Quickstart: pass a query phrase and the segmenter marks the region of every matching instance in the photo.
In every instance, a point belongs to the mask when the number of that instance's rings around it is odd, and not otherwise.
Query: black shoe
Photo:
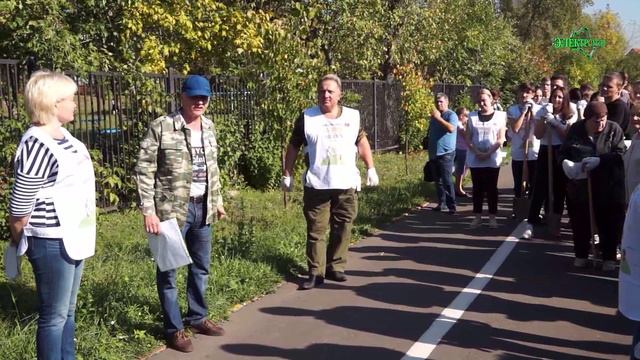
[[[318,285],[320,285],[324,283],[324,278],[318,275],[310,275],[307,281],[303,282],[300,287],[300,290],[308,290],[313,288]]]
[[[345,282],[347,279],[346,275],[344,272],[340,271],[329,271],[328,273],[327,271],[326,277],[327,279],[339,282]]]
[[[431,210],[434,211],[440,212],[442,209],[443,208],[439,205],[437,206],[432,208]]]
[[[456,208],[449,208],[448,213],[452,215],[455,215],[457,211],[456,212]]]

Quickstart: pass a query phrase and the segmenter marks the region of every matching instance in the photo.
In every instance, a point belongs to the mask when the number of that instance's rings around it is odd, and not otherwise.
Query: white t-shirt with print
[[[192,166],[192,180],[190,190],[190,196],[195,197],[204,195],[206,191],[207,179],[207,166],[204,152],[202,132],[191,130],[191,136]]]

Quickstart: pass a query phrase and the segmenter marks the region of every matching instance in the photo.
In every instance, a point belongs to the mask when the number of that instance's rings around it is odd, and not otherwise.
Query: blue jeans
[[[37,359],[42,360],[75,359],[75,309],[83,268],[84,260],[72,260],[67,254],[61,239],[29,237],[27,255],[34,272],[37,294],[39,301],[39,316],[37,326],[36,341]]]
[[[456,205],[454,189],[454,185],[452,179],[453,164],[455,155],[455,151],[453,151],[445,154],[436,156],[435,161],[436,159],[438,177],[435,182],[437,193],[439,206],[446,205],[448,209],[452,210],[456,209]]]
[[[208,309],[205,297],[205,292],[209,271],[209,266],[211,259],[211,225],[205,224],[206,218],[206,202],[198,203],[190,202],[185,224],[181,231],[193,263],[188,266],[188,273],[186,290],[188,307],[185,320],[189,324],[196,324],[204,321],[207,315]],[[161,272],[157,267],[156,272],[156,283],[163,314],[165,336],[168,336],[184,328],[178,301],[178,295],[176,285],[176,277],[177,269]]]

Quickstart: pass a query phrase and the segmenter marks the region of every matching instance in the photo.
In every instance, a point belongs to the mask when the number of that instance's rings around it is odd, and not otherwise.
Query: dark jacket
[[[615,203],[624,204],[625,200],[625,181],[624,166],[622,155],[626,148],[624,141],[624,133],[621,127],[614,122],[608,120],[603,131],[594,135],[593,141],[589,138],[586,128],[586,120],[582,120],[572,125],[560,150],[560,161],[566,159],[577,162],[587,157],[600,157],[600,164],[591,172],[592,186],[594,201],[599,204],[611,204]],[[586,202],[587,186],[587,180],[579,180],[568,183],[568,195],[577,201]]]

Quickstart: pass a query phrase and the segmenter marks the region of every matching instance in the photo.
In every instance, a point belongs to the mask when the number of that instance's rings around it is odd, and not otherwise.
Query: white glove
[[[367,178],[366,185],[369,186],[377,186],[379,183],[379,178],[375,169],[374,167],[367,169]]]
[[[583,172],[583,167],[582,162],[575,163],[569,160],[564,159],[562,163],[562,167],[565,174],[568,178],[574,180],[584,179],[588,176],[584,170]]]
[[[292,181],[290,176],[283,176],[281,182],[281,186],[282,190],[289,192],[292,190]]]
[[[533,108],[534,104],[535,103],[531,100],[527,100],[524,104],[524,108],[525,112]]]
[[[547,103],[544,108],[546,112],[546,114],[553,114],[553,104],[551,103]]]
[[[584,171],[591,171],[596,168],[599,164],[600,162],[600,158],[598,157],[587,157],[582,160],[582,167]]]

